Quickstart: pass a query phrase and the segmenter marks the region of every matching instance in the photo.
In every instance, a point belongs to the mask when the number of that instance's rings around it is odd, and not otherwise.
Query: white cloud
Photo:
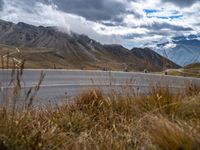
[[[167,44],[162,48],[167,49],[171,49],[176,47],[176,44],[172,43],[168,43],[170,44]]]

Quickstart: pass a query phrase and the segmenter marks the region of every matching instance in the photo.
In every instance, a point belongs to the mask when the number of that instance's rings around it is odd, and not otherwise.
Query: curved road
[[[23,101],[30,88],[32,88],[31,96],[35,96],[35,102],[47,103],[48,101],[59,103],[68,100],[72,97],[76,96],[82,92],[91,89],[99,89],[106,93],[114,92],[114,94],[146,94],[151,91],[152,87],[158,86],[169,87],[174,93],[182,89],[184,90],[191,83],[195,84],[200,85],[200,79],[180,77],[168,76],[159,75],[151,74],[146,74],[134,72],[114,72],[92,71],[70,70],[24,70],[21,81],[21,88],[20,93],[17,98],[18,100]],[[0,81],[1,93],[0,91],[1,102],[6,101],[8,97],[12,95],[14,84],[9,84],[12,80],[11,74],[12,70],[0,70]],[[45,76],[40,88],[39,92],[35,95],[34,88],[37,84],[39,80],[42,71],[44,72]]]

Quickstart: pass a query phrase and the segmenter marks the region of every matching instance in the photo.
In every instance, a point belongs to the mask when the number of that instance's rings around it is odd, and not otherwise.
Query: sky
[[[39,25],[48,26],[54,26],[59,27],[60,31],[69,33],[74,32],[87,35],[93,39],[104,44],[121,44],[127,48],[138,47],[143,47],[147,44],[156,41],[170,41],[175,36],[180,36],[193,34],[196,35],[200,34],[200,0],[0,0],[0,19],[11,21],[15,23],[22,22],[39,26]]]

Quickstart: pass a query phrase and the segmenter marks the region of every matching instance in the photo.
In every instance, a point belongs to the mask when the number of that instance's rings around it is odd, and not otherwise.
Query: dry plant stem
[[[72,149],[76,150],[83,149],[87,149],[91,150],[96,149],[136,149],[134,150],[147,149],[176,150],[182,149],[186,150],[191,149],[200,149],[200,143],[199,139],[200,135],[200,126],[198,125],[200,122],[200,113],[199,109],[200,105],[200,95],[178,95],[171,94],[169,90],[161,88],[163,89],[153,89],[153,92],[149,96],[131,97],[121,97],[115,96],[109,97],[105,96],[98,90],[92,90],[84,93],[74,99],[74,103],[69,103],[59,107],[48,106],[44,109],[33,109],[32,107],[28,107],[22,111],[16,111],[12,116],[3,109],[0,112],[1,117],[0,120],[0,148],[15,149],[29,149],[33,148],[38,149]],[[35,91],[39,90],[41,83],[40,81],[35,89]]]
[[[42,83],[43,79],[44,81],[45,75],[42,71],[41,73],[38,84],[35,86],[34,91],[32,95],[29,100],[27,108],[28,107],[29,109],[32,105],[35,98],[35,97],[40,89],[40,87]],[[27,99],[29,96],[32,90],[33,89],[30,89],[27,94],[26,99],[27,102]]]

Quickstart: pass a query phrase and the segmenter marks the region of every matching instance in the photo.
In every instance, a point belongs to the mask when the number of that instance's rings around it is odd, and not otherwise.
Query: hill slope
[[[184,67],[185,69],[189,69],[198,70],[200,71],[200,63],[193,63],[195,64],[190,64]]]
[[[133,48],[131,51],[132,55],[133,54],[144,61],[148,67],[152,66],[152,65],[157,67],[154,68],[160,68],[162,71],[162,68],[159,67],[167,68],[165,67],[170,68],[174,68],[174,65],[175,67],[175,68],[179,68],[179,66],[174,64],[174,63],[168,60],[159,54],[154,52],[154,51],[148,48],[143,48],[145,49],[139,48]]]
[[[57,66],[60,68],[66,68],[81,69],[79,68],[96,69],[109,68],[113,70],[123,70],[125,65],[129,65],[129,70],[142,70],[146,68],[153,71],[158,71],[162,70],[163,66],[162,61],[161,63],[162,56],[154,58],[150,56],[147,60],[150,65],[146,66],[147,62],[142,58],[138,57],[137,53],[133,53],[127,49],[119,45],[103,45],[95,41],[84,35],[80,35],[75,33],[66,34],[68,33],[60,32],[56,27],[46,27],[40,26],[38,27],[22,23],[15,24],[13,23],[0,20],[0,41],[1,47],[0,55],[5,55],[4,46],[10,47],[10,51],[9,50],[5,51],[13,53],[16,47],[20,49],[20,53],[15,53],[11,56],[20,59],[26,59],[29,65],[28,67],[37,68],[52,68],[52,66]],[[177,65],[169,61],[172,65],[172,68],[177,68]],[[148,50],[145,50],[146,56],[148,56]],[[158,61],[154,59],[161,59]]]

